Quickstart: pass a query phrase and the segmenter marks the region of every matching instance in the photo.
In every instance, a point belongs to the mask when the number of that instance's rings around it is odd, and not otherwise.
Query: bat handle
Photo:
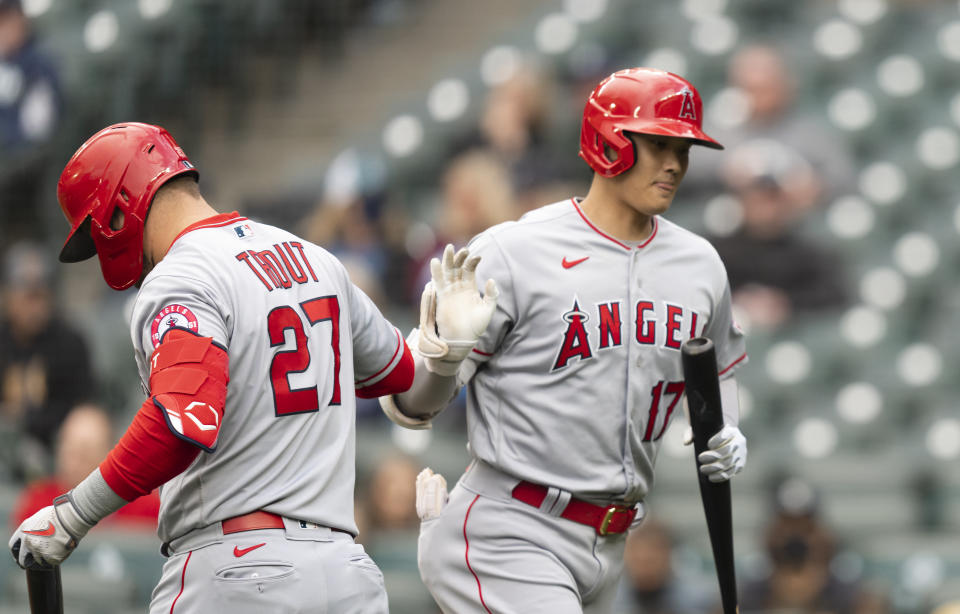
[[[63,604],[60,566],[54,566],[49,569],[30,569],[26,570],[29,603],[32,614],[63,614]]]

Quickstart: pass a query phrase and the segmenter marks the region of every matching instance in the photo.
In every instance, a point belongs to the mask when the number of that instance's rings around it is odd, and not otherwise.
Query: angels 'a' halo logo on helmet
[[[662,70],[641,67],[622,70],[612,74],[599,83],[590,95],[584,108],[579,155],[599,174],[609,177],[616,176],[632,167],[636,158],[633,144],[624,132],[684,138],[696,144],[716,149],[723,149],[722,145],[702,131],[702,101],[699,93],[691,83],[679,76]],[[607,158],[605,147],[610,148],[616,155]]]
[[[693,93],[689,88],[684,88],[680,93],[683,97],[679,113],[679,118],[682,119],[698,120],[698,115]]]
[[[59,177],[57,194],[60,205],[72,229],[60,253],[61,262],[76,262],[98,255],[103,275],[109,286],[118,290],[128,288],[139,280],[143,267],[143,228],[146,215],[155,194],[163,184],[178,176],[190,174],[198,178],[198,173],[183,151],[166,130],[158,126],[132,122],[112,125],[91,136],[73,155]]]

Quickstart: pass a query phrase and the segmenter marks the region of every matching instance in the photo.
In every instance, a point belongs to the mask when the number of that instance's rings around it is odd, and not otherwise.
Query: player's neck
[[[614,194],[609,194],[595,184],[580,204],[581,209],[593,225],[605,233],[615,238],[628,243],[640,243],[649,237],[653,229],[652,216],[638,211],[620,199]]]
[[[154,202],[150,209],[144,228],[144,247],[145,255],[149,263],[155,265],[164,257],[174,241],[188,226],[218,214],[202,197],[198,196],[194,198],[170,198]]]

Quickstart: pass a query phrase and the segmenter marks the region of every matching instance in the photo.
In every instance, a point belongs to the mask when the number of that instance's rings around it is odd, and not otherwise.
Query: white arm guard
[[[393,394],[379,398],[381,408],[387,417],[396,424],[402,427],[414,430],[432,429],[432,415],[418,418],[408,416],[401,411],[397,405]]]
[[[430,370],[420,351],[419,330],[415,327],[407,337],[407,344],[411,349],[415,365],[415,375],[413,384],[407,392],[397,395],[390,395],[379,398],[381,408],[390,420],[402,427],[417,430],[431,428],[431,419],[446,407],[458,391],[456,378],[437,374]],[[401,409],[397,397],[403,397],[402,407],[416,409],[416,415],[409,415]]]

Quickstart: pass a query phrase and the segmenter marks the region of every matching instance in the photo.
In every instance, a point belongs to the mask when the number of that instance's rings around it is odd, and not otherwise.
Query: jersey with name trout
[[[179,326],[225,347],[229,357],[229,380],[224,411],[214,452],[201,452],[194,463],[162,487],[158,534],[165,542],[218,521],[259,509],[356,533],[353,508],[355,473],[355,390],[374,385],[389,374],[404,354],[402,336],[363,292],[352,284],[342,264],[325,250],[283,230],[233,214],[221,214],[191,226],[175,240],[168,253],[146,277],[136,299],[131,326],[141,380],[149,383],[149,359],[167,330]]]
[[[744,337],[732,318],[730,292],[725,267],[708,241],[658,216],[654,218],[652,235],[640,244],[628,244],[605,234],[592,224],[573,198],[530,211],[518,221],[500,224],[475,237],[470,244],[471,254],[482,256],[476,275],[480,282],[492,277],[501,289],[496,311],[488,328],[459,372],[460,382],[467,383],[468,431],[472,454],[514,476],[597,500],[633,502],[643,499],[653,484],[653,469],[660,441],[672,417],[683,413],[681,399],[684,389],[680,347],[684,339],[704,335],[714,341],[722,379],[746,362]]]

